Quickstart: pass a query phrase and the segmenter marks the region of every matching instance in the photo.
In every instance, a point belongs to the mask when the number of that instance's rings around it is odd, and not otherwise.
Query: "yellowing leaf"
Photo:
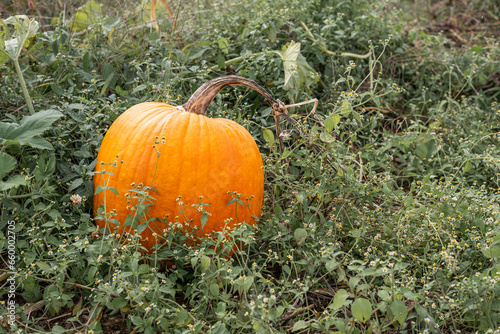
[[[73,19],[73,25],[72,29],[77,31],[86,30],[91,24],[95,23],[96,18],[102,16],[101,5],[94,0],[90,0],[77,11]]]

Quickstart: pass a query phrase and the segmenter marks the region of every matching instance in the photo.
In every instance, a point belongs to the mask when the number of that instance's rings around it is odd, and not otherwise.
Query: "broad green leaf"
[[[267,129],[266,128],[263,132],[263,136],[265,141],[269,143],[270,146],[273,146],[275,140],[274,135],[274,134],[271,130]]]
[[[17,166],[17,160],[13,157],[1,151],[0,156],[0,181],[5,176]]]
[[[404,302],[400,300],[394,300],[390,307],[393,314],[400,324],[401,325],[403,324],[406,319],[408,314],[408,310]]]
[[[342,289],[341,289],[337,291],[333,299],[331,306],[334,310],[341,308],[344,304],[344,303],[347,299],[349,295],[346,290]]]
[[[242,285],[245,292],[248,292],[251,287],[252,286],[254,282],[254,277],[252,276],[250,276],[245,278],[243,285]]]
[[[351,307],[351,311],[353,315],[354,318],[364,323],[370,319],[372,312],[372,305],[370,301],[364,298],[359,298],[354,301],[354,302]]]
[[[300,89],[311,84],[319,81],[319,76],[315,70],[308,64],[306,59],[300,54],[300,43],[295,43],[293,40],[285,50],[276,52],[282,58],[285,76],[284,81],[284,89],[288,90],[293,89]]]
[[[298,320],[294,325],[292,329],[292,331],[297,331],[308,327],[308,323],[307,322],[303,320]]]
[[[55,325],[55,326],[51,328],[51,332],[54,334],[62,334],[67,333],[66,329],[64,327],[57,325]]]
[[[138,225],[135,232],[138,234],[141,234],[148,226],[148,224],[144,223]],[[141,216],[143,215],[141,212],[140,216],[138,214],[138,217],[143,217]]]
[[[284,312],[286,308],[284,306],[280,305],[276,308],[275,317],[275,318],[279,318]]]
[[[89,71],[90,69],[91,62],[90,53],[88,52],[86,52],[83,57],[82,61],[83,68],[85,71]]]
[[[21,175],[14,175],[4,182],[0,181],[0,191],[4,191],[9,189],[18,187],[19,186],[23,186],[27,184],[27,181],[25,176]]]
[[[32,115],[23,117],[19,124],[0,122],[0,143],[4,143],[8,140],[16,141],[23,145],[30,142],[33,137],[40,135],[51,127],[51,124],[63,116],[59,111],[49,109],[49,110],[40,111]],[[40,141],[37,142],[39,145]]]
[[[334,123],[334,127],[338,127],[337,126],[339,123],[341,118],[339,114],[335,114],[330,117],[333,119]]]
[[[42,149],[53,150],[53,147],[51,143],[44,139],[40,137],[32,137],[34,138],[30,138],[29,141],[27,141],[24,143],[34,148]]]
[[[223,37],[222,37],[218,40],[218,44],[219,48],[223,53],[228,54],[229,51],[228,46],[229,45],[227,39]]]

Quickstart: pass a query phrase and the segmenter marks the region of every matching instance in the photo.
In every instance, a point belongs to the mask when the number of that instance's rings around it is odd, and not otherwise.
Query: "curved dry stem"
[[[213,79],[205,83],[197,89],[187,102],[182,105],[182,109],[186,111],[202,115],[206,114],[209,104],[221,90],[228,86],[235,85],[239,85],[251,88],[255,90],[265,97],[271,105],[275,113],[286,113],[285,105],[280,101],[275,99],[262,87],[253,81],[239,76],[232,75],[228,75]]]
[[[262,87],[253,81],[239,76],[231,75],[227,75],[210,80],[198,88],[188,101],[181,106],[176,108],[189,112],[201,115],[206,115],[208,107],[217,94],[223,89],[228,86],[235,85],[239,85],[251,88],[255,90],[265,97],[271,105],[275,122],[277,134],[282,153],[284,149],[281,137],[281,132],[279,118],[283,117],[294,126],[298,123],[288,115],[287,107],[294,107],[309,103],[314,103],[313,114],[317,106],[318,100],[316,99],[290,105],[286,105],[279,100],[275,99]]]

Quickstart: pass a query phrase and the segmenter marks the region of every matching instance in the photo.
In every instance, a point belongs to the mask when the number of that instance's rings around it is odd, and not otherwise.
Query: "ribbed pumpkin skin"
[[[168,221],[174,221],[177,215],[182,223],[183,219],[179,212],[181,208],[176,200],[179,195],[187,206],[183,215],[188,219],[193,219],[193,224],[200,224],[201,213],[190,205],[202,203],[199,196],[203,196],[203,202],[212,204],[203,208],[212,214],[204,228],[202,235],[221,230],[225,225],[224,221],[229,218],[234,219],[227,226],[231,227],[239,221],[254,224],[253,215],[260,216],[263,199],[264,175],[262,159],[258,147],[250,134],[240,125],[228,119],[212,119],[205,116],[183,111],[164,103],[148,102],[133,106],[116,119],[105,135],[98,154],[96,172],[103,170],[111,171],[111,166],[100,164],[118,161],[117,167],[113,167],[108,186],[117,189],[119,196],[106,190],[106,212],[116,209],[117,216],[113,217],[123,224],[127,215],[134,213],[127,208],[127,201],[124,195],[132,188],[131,183],[150,185],[159,192],[150,191],[150,195],[155,198],[154,205],[149,207],[149,216],[162,218],[168,215]],[[164,223],[153,220],[141,235],[143,245],[150,251],[156,242],[153,231],[161,235],[166,227]],[[227,191],[235,191],[242,194],[241,200],[254,196],[250,203],[250,210],[238,205],[236,218],[235,211],[235,203],[227,205],[232,198]],[[104,191],[93,197],[94,215],[104,200]],[[160,156],[157,164],[157,152],[153,146],[156,138],[165,137],[165,143],[161,145]],[[94,187],[103,186],[102,174],[96,173],[94,177]],[[104,221],[97,221],[100,228],[104,227]],[[113,233],[123,233],[122,227]],[[106,180],[108,175],[104,174]]]

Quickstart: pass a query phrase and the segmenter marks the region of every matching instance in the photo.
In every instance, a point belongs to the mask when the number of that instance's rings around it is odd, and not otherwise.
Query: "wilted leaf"
[[[32,19],[25,15],[16,15],[8,18],[3,21],[2,29],[0,40],[0,49],[5,50],[12,59],[18,58],[23,48],[28,46],[31,38],[35,35],[39,28],[39,24],[36,20]],[[12,38],[7,39],[6,32],[7,30],[6,25],[14,26],[14,33]]]

